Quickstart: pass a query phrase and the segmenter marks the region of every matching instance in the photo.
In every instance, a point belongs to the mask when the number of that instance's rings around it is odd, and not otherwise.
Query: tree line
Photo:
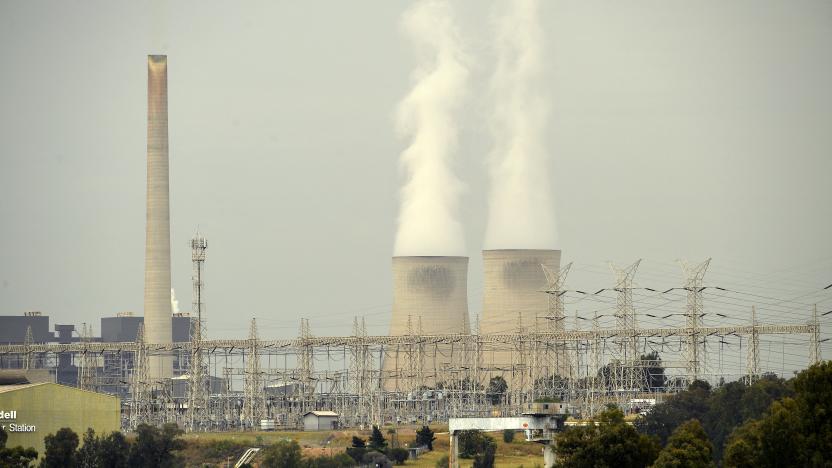
[[[769,373],[756,381],[742,380],[725,384],[713,390],[707,382],[695,381],[684,391],[670,397],[647,414],[636,419],[633,425],[627,424],[622,412],[612,405],[600,413],[590,425],[568,429],[558,435],[556,449],[558,466],[566,468],[601,467],[709,467],[722,466],[726,468],[823,467],[832,466],[832,362],[827,361],[813,366],[787,381]]]
[[[88,429],[81,439],[71,428],[63,428],[44,438],[45,452],[39,466],[45,468],[170,468],[181,465],[173,452],[183,448],[183,443],[178,437],[184,432],[174,424],[167,424],[160,428],[143,424],[137,427],[135,441],[129,442],[121,432],[115,431],[105,435],[96,435],[93,429]],[[6,448],[7,435],[0,427],[0,467],[25,468],[33,466],[38,456],[38,452],[31,448],[25,449],[21,447]]]

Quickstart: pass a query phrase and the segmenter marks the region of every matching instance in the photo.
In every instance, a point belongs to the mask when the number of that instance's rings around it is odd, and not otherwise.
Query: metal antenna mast
[[[638,375],[637,362],[638,356],[637,351],[638,339],[636,319],[632,296],[633,286],[633,279],[642,259],[638,259],[628,267],[621,269],[610,262],[610,268],[616,274],[617,308],[615,315],[617,319],[617,325],[624,335],[615,340],[620,361],[618,366],[615,366],[613,379],[614,385],[614,390],[619,392],[622,404],[627,403],[626,395],[635,393],[638,389]]]
[[[203,296],[204,283],[203,278],[204,265],[206,257],[207,241],[198,231],[189,243],[192,249],[193,277],[192,310],[194,315],[191,319],[190,337],[191,347],[189,377],[189,399],[187,411],[187,426],[190,431],[198,430],[200,425],[207,421],[208,400],[207,375],[202,344],[205,337],[205,329],[202,314],[204,309]]]
[[[700,375],[706,371],[703,367],[704,361],[704,341],[700,344],[700,330],[703,326],[704,307],[702,298],[703,280],[711,259],[710,258],[697,265],[691,265],[685,260],[678,261],[686,276],[686,284],[684,288],[687,292],[686,325],[686,341],[684,349],[684,359],[686,363],[686,371],[688,382],[699,379]]]

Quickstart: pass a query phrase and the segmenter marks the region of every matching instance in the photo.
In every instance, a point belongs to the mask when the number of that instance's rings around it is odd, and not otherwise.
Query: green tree
[[[774,375],[768,374],[751,386],[742,381],[728,383],[713,392],[707,403],[708,409],[702,420],[704,427],[714,446],[714,455],[717,460],[721,459],[725,442],[733,430],[748,420],[761,417],[774,400],[793,395],[793,391],[790,384]]]
[[[371,468],[392,468],[392,464],[388,458],[384,454],[375,451],[371,451],[366,453],[362,459],[363,466],[368,466]]]
[[[653,351],[645,355],[640,356],[641,366],[641,384],[642,390],[647,391],[653,390],[664,387],[666,383],[664,367],[658,352]]]
[[[499,404],[503,396],[506,392],[508,388],[508,385],[505,379],[501,376],[495,376],[490,379],[488,387],[486,392],[486,396],[493,406]]]
[[[302,457],[301,448],[295,440],[284,439],[278,441],[271,445],[263,449],[262,466],[266,468],[302,468]]]
[[[636,428],[644,434],[657,436],[662,444],[665,444],[670,435],[678,426],[691,419],[702,420],[709,408],[708,401],[711,395],[711,387],[706,381],[693,381],[687,390],[672,396],[664,403],[657,405],[645,416],[636,421]]]
[[[174,451],[183,449],[183,444],[179,437],[183,432],[175,423],[164,424],[161,430],[153,426],[141,423],[136,430],[137,437],[135,443],[131,445],[128,461],[129,466],[136,468],[167,468],[177,466],[178,462]]]
[[[505,443],[512,443],[515,437],[516,431],[513,429],[504,429],[502,433],[503,439]]]
[[[44,440],[45,446],[44,458],[40,466],[44,468],[74,468],[78,466],[76,454],[76,449],[79,443],[79,439],[77,434],[69,428],[61,428],[54,434],[47,435]]]
[[[458,433],[458,443],[459,453],[461,458],[473,458],[478,454],[484,453],[490,444],[494,443],[492,438],[478,430],[465,430]]]
[[[409,456],[408,450],[404,448],[392,448],[387,450],[386,454],[389,459],[398,465],[403,465]]]
[[[98,456],[100,451],[99,440],[96,436],[95,431],[89,427],[83,437],[83,444],[77,451],[77,455],[78,466],[84,468],[97,468],[99,464]]]
[[[352,436],[352,446],[347,448],[346,451],[347,455],[354,459],[356,463],[360,463],[367,451],[365,439],[361,438],[357,436]]]
[[[794,398],[786,397],[773,403],[761,418],[748,421],[736,429],[728,439],[723,458],[723,466],[728,468],[739,467],[827,466],[831,466],[829,454],[832,453],[832,401],[832,363],[827,361],[813,366],[799,374],[793,381],[795,393]]]
[[[369,449],[384,453],[387,446],[387,443],[381,431],[378,426],[373,426],[372,433],[369,440]]]
[[[30,447],[25,449],[21,446],[17,446],[12,448],[7,448],[6,444],[8,436],[2,427],[0,427],[0,466],[12,468],[26,468],[30,466],[38,456],[37,451]]]
[[[130,446],[123,434],[117,431],[113,431],[107,436],[100,439],[99,443],[98,466],[101,468],[124,468],[128,467],[128,459]]]
[[[700,422],[696,420],[690,420],[677,428],[668,439],[668,443],[660,453],[652,467],[657,468],[689,468],[716,467],[712,457],[713,447]]]
[[[832,361],[825,361],[814,365],[799,374],[794,380],[794,386],[806,435],[807,457],[811,465],[818,466],[832,458],[832,404]]]
[[[615,407],[610,407],[598,415],[596,424],[568,429],[557,435],[556,453],[558,458],[558,466],[567,468],[604,467],[638,468],[650,465],[658,455],[660,448],[656,437],[638,433],[633,427],[625,423],[623,413]]]
[[[424,426],[416,432],[416,442],[415,440],[417,446],[426,446],[430,452],[433,450],[433,443],[436,439],[432,430],[428,426]]]
[[[492,438],[486,435],[482,434],[482,443],[481,450],[474,457],[472,468],[493,468],[496,452],[496,444]]]

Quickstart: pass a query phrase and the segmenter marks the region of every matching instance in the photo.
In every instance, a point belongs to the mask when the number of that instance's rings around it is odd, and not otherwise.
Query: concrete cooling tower
[[[169,181],[167,74],[167,57],[162,55],[149,55],[148,60],[148,112],[147,135],[147,193],[144,316],[145,338],[148,343],[163,344],[172,342],[170,246]],[[148,376],[153,379],[172,378],[172,356],[155,356],[149,357]]]
[[[467,281],[468,257],[420,256],[393,256],[393,305],[390,335],[408,335],[407,324],[410,317],[412,331],[417,332],[420,317],[423,334],[453,333],[464,333],[468,331]]]
[[[393,256],[393,303],[390,335],[406,335],[419,333],[421,327],[421,334],[468,333],[467,281],[468,257],[432,256]],[[383,364],[384,372],[396,376],[386,380],[386,390],[409,391],[420,385],[433,385],[435,381],[433,366],[440,368],[449,363],[451,354],[444,345],[429,347],[421,359],[425,373],[424,380],[416,382],[413,372],[412,362],[408,361],[407,350],[389,348]]]
[[[483,250],[484,286],[483,306],[479,329],[484,334],[516,332],[519,326],[519,317],[521,317],[523,326],[527,328],[534,327],[536,316],[539,324],[543,325],[548,306],[548,296],[541,291],[548,285],[541,264],[555,270],[559,270],[561,250],[527,249]]]

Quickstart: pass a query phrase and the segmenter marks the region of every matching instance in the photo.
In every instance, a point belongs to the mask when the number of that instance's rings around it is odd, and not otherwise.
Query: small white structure
[[[311,411],[304,414],[303,419],[304,431],[316,431],[337,429],[339,414],[332,411]]]

